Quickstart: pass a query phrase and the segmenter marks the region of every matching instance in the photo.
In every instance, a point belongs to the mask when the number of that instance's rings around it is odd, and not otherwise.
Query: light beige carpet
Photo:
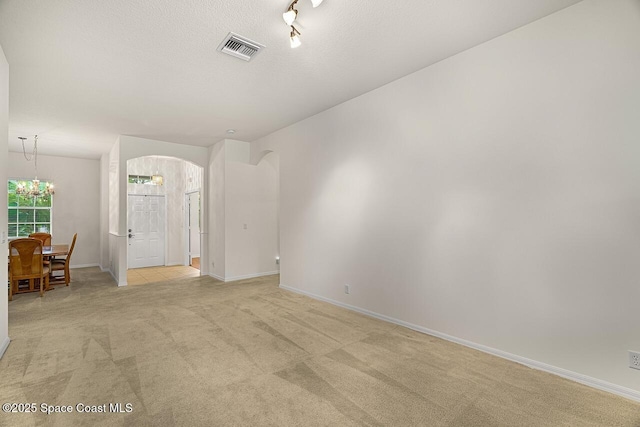
[[[127,270],[127,281],[128,285],[132,286],[171,280],[179,280],[191,277],[199,277],[201,272],[197,269],[190,266],[167,266],[163,267],[152,267]]]
[[[58,287],[41,298],[34,294],[17,295],[9,305],[11,345],[0,362],[0,401],[73,406],[73,414],[34,414],[0,413],[0,424],[9,426],[36,425],[218,426],[235,425],[311,426],[318,425],[345,426],[640,426],[640,404],[636,403],[470,349],[279,289],[277,276],[224,284],[210,278],[185,278],[117,289],[108,275],[96,269],[73,270],[71,287]],[[97,406],[111,403],[132,404],[131,413],[76,413],[77,403]]]

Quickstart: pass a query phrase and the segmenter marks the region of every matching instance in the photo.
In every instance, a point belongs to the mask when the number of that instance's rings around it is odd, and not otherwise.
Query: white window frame
[[[46,207],[31,206],[33,207],[19,206],[9,206],[9,198],[7,197],[7,216],[10,209],[16,209],[16,223],[11,223],[7,222],[7,234],[8,240],[12,240],[26,237],[28,236],[19,236],[19,228],[20,224],[33,224],[35,232],[39,232],[36,227],[39,223],[36,220],[36,215],[35,210],[49,210],[49,234],[53,234],[53,215],[54,195],[50,195],[51,201],[51,206]],[[19,220],[19,216],[18,209],[34,209],[34,222],[25,222],[21,223]],[[7,196],[9,195],[9,182],[13,181],[17,183],[22,182],[30,183],[32,179],[12,178],[7,178]],[[9,224],[16,224],[16,235],[9,234]],[[41,185],[47,182],[47,180],[41,180]],[[48,223],[40,223],[44,225]]]

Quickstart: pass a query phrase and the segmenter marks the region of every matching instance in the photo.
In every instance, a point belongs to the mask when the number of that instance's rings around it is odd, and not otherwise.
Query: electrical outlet
[[[629,351],[629,367],[631,368],[640,370],[640,352]]]
[[[350,294],[350,285],[346,284],[344,286],[344,293],[346,294]]]

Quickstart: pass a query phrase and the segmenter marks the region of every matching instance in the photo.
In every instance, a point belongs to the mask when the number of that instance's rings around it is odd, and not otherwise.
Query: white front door
[[[200,257],[200,192],[188,193],[188,222],[189,244],[189,265],[191,265],[193,257]]]
[[[128,200],[128,268],[136,268],[156,266],[165,265],[165,203],[164,196],[142,195],[129,195]]]

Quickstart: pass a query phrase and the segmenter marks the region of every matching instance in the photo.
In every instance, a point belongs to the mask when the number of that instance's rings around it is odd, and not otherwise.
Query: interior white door
[[[189,241],[189,264],[191,265],[192,258],[196,257],[200,257],[200,192],[188,193],[188,219]]]
[[[146,195],[129,195],[128,200],[128,268],[135,268],[165,265],[165,205],[164,196]]]

